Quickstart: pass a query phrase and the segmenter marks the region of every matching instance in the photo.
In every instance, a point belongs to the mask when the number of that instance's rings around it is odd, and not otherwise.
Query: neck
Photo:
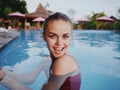
[[[52,60],[52,64],[56,59],[52,54],[50,54]]]

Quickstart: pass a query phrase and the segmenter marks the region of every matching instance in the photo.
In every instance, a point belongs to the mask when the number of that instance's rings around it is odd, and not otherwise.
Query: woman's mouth
[[[56,54],[59,54],[63,51],[64,47],[55,47],[54,49]]]

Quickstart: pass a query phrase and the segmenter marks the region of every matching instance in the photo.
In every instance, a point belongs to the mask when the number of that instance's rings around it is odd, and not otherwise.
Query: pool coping
[[[9,30],[6,32],[0,32],[0,51],[2,51],[7,45],[8,47],[8,44],[18,37],[19,35],[20,37],[20,32],[16,30]]]

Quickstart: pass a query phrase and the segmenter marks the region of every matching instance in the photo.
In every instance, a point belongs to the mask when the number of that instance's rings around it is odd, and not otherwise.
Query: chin
[[[65,55],[65,53],[60,53],[62,54],[56,54],[52,55],[55,57],[53,58],[57,58],[56,59],[61,57]]]
[[[65,55],[66,54],[66,50],[65,49],[60,52],[56,52],[55,50],[51,50],[51,52],[50,52],[52,57],[56,59],[61,57]]]

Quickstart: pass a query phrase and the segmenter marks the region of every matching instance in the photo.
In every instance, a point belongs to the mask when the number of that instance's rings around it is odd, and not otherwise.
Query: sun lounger
[[[8,32],[8,30],[2,27],[0,27],[0,32]]]

